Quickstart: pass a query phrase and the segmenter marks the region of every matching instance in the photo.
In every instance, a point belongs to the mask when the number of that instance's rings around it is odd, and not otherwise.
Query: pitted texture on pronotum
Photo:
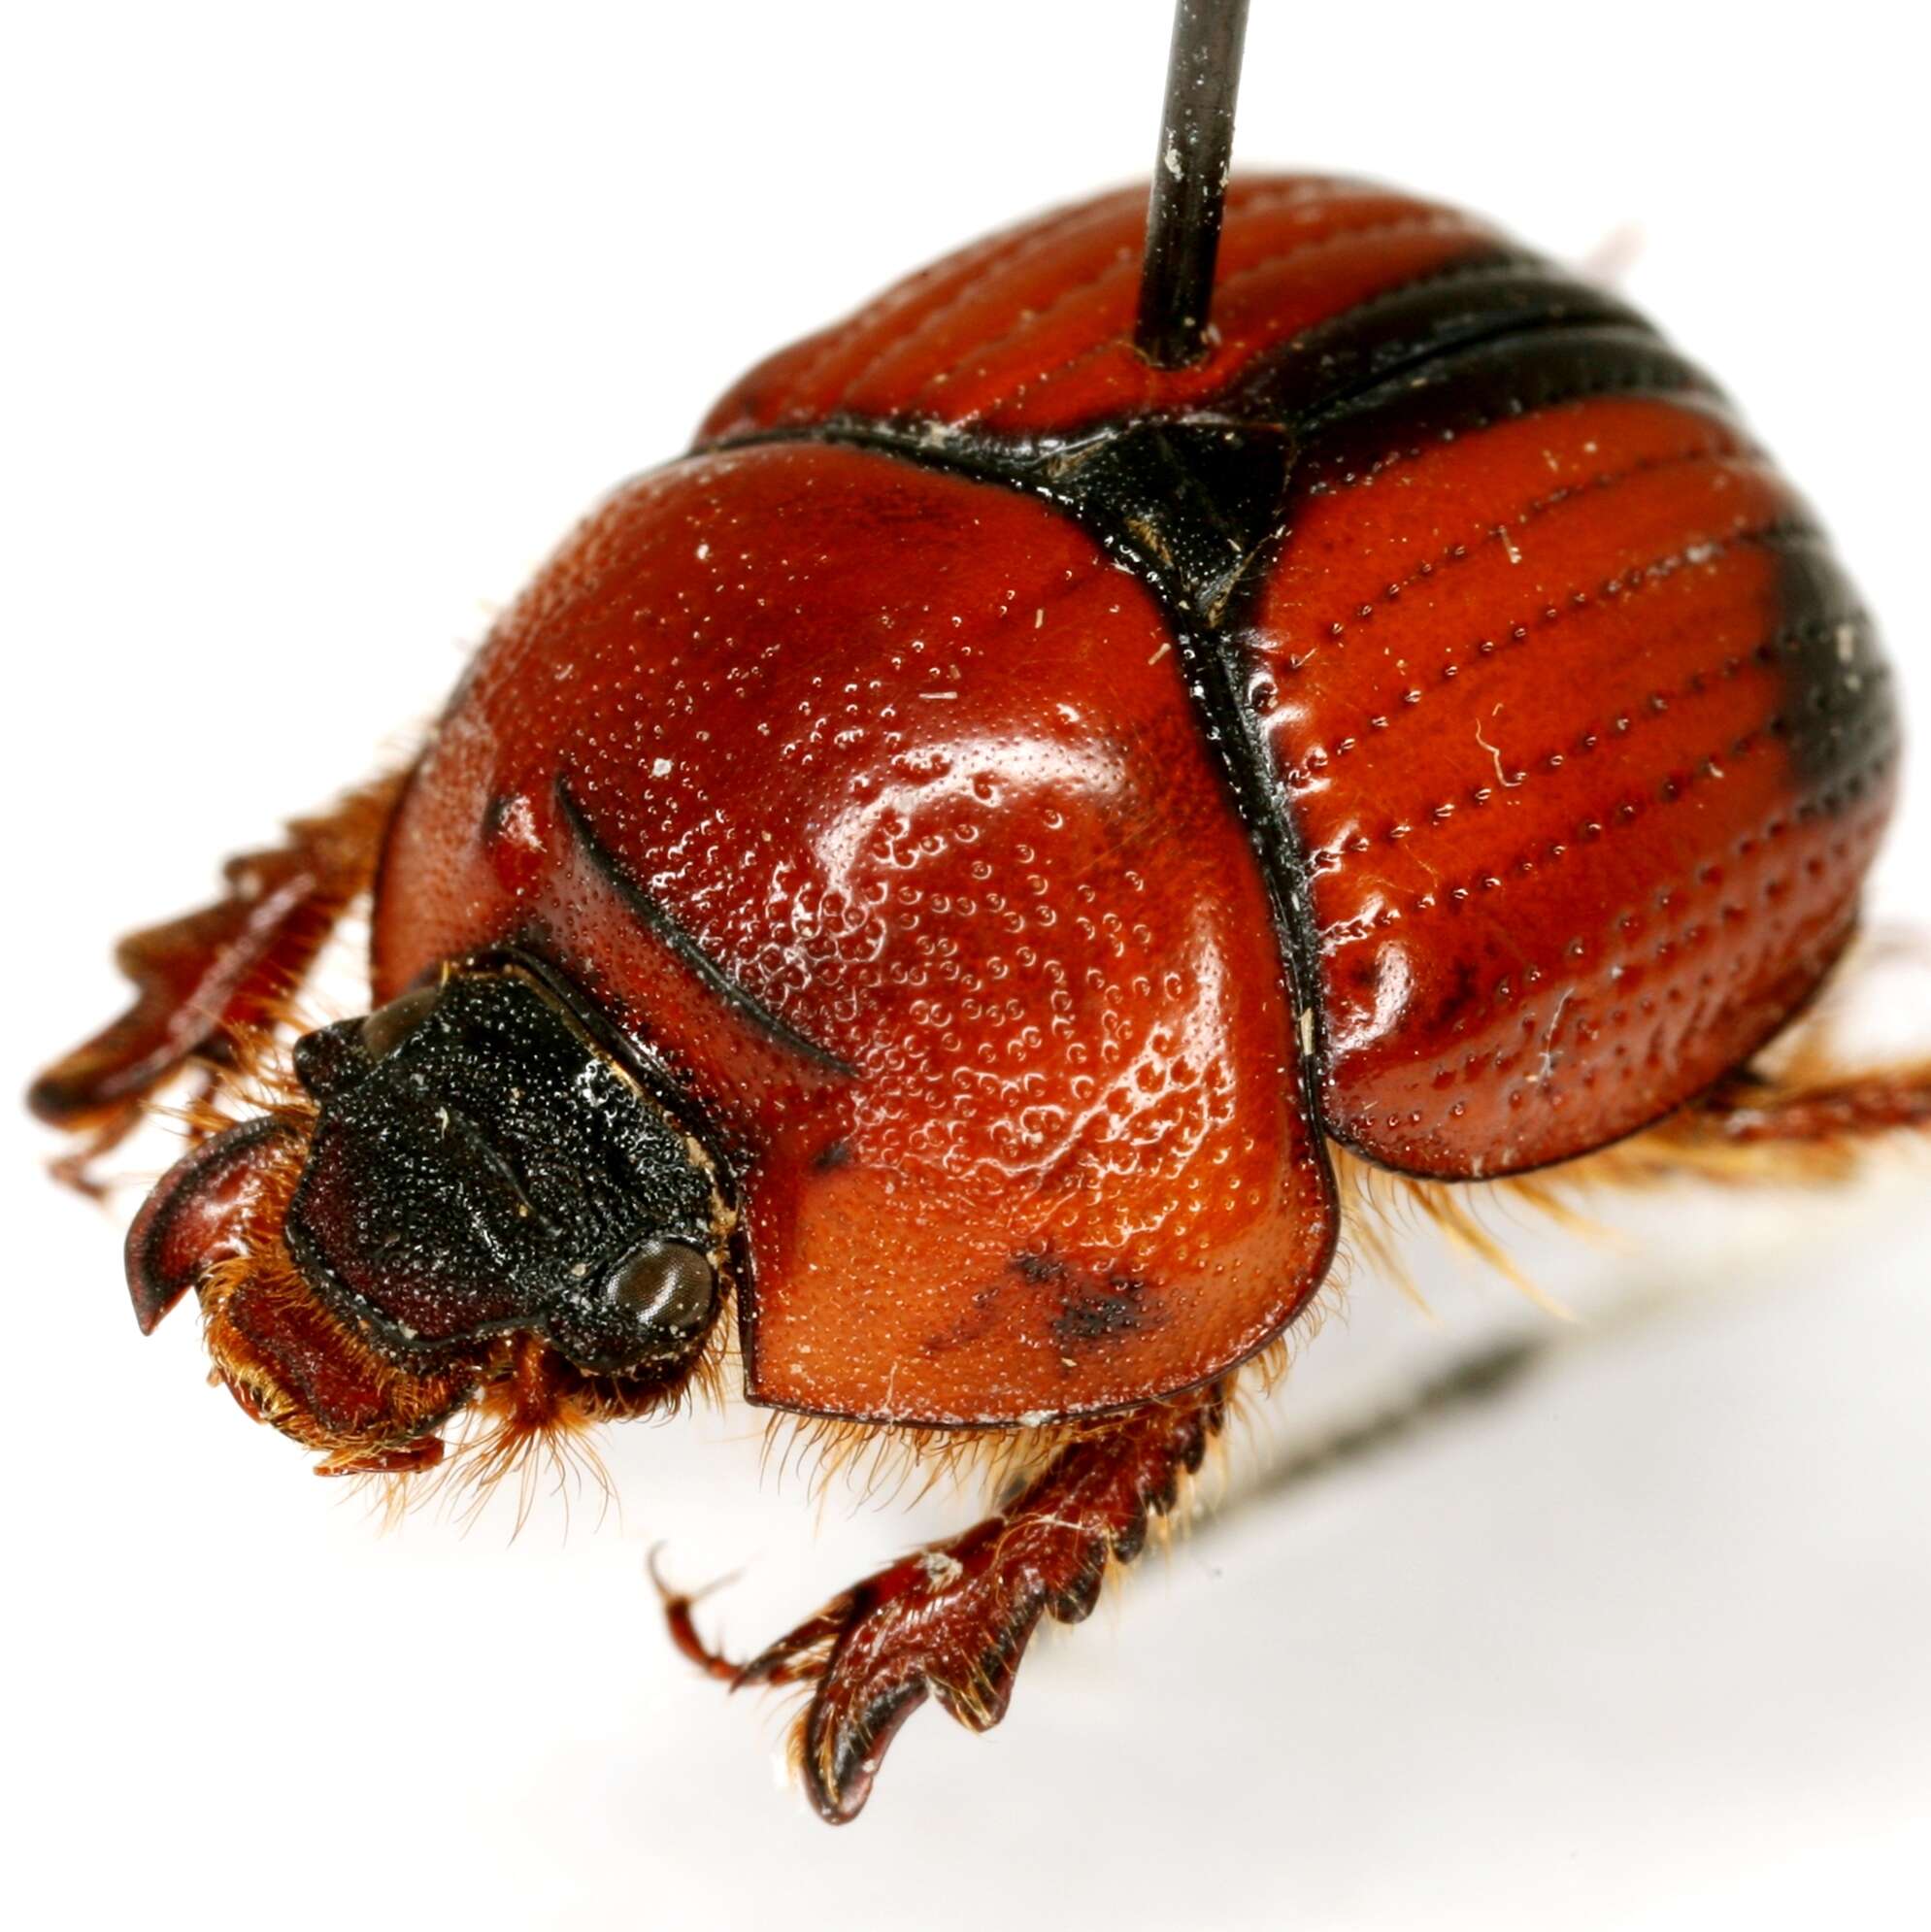
[[[1200,1381],[1267,1343],[1319,1280],[1332,1235],[1329,1183],[1305,1115],[1297,1030],[1266,887],[1196,720],[1160,606],[1050,505],[869,450],[780,446],[678,464],[616,494],[501,625],[417,773],[392,837],[375,934],[380,991],[472,945],[537,944],[660,1056],[733,1144],[749,1276],[739,1298],[748,1381],[756,1398],[804,1409],[929,1423],[1006,1421],[1121,1406]]]
[[[710,1324],[716,1294],[708,1253],[716,1241],[713,1179],[689,1138],[525,971],[461,970],[362,1021],[349,1021],[299,1042],[296,1069],[319,1105],[304,1174],[287,1212],[289,1250],[325,1296],[376,1329],[398,1357],[430,1357],[509,1328],[540,1331],[578,1368],[608,1373],[689,1354]]]

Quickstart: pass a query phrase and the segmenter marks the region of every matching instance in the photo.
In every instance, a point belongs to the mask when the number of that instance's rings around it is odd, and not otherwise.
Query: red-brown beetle
[[[1001,1514],[866,1581],[742,1667],[710,1655],[673,1598],[680,1641],[732,1682],[814,1681],[802,1760],[825,1816],[854,1815],[894,1728],[929,1693],[973,1725],[996,1722],[1037,1619],[1082,1616],[1219,1426],[1235,1372],[1282,1335],[1327,1275],[1341,1217],[1336,1165],[1362,1158],[1429,1183],[1495,1179],[1590,1155],[1644,1129],[1643,1161],[1694,1167],[1712,1149],[1805,1145],[1931,1121],[1931,1072],[1779,1082],[1748,1070],[1843,951],[1896,778],[1896,718],[1870,622],[1805,513],[1707,382],[1628,310],[1454,211],[1342,181],[1248,179],[1220,197],[1241,9],[1182,10],[1151,232],[1138,192],[1071,208],[952,256],[755,371],[715,408],[693,451],[611,497],[497,627],[414,767],[234,866],[219,905],[127,942],[135,1009],[42,1079],[33,1104],[105,1150],[177,1072],[265,1066],[292,993],[342,911],[373,892],[372,1014],[296,1040],[281,1105],[208,1129],[150,1197],[128,1237],[129,1281],[144,1328],[194,1288],[217,1372],[242,1404],[347,1473],[426,1468],[457,1415],[480,1411],[502,1443],[658,1408],[736,1349],[750,1401],[860,1427],[1020,1437],[1031,1480]]]

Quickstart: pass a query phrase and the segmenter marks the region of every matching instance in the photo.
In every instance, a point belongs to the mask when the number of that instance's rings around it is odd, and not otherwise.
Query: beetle
[[[1026,1447],[1029,1480],[998,1516],[869,1580],[744,1666],[712,1655],[673,1595],[679,1641],[731,1682],[811,1681],[802,1761],[825,1815],[855,1815],[894,1728],[929,1693],[970,1723],[996,1722],[1039,1617],[1077,1618],[1197,1464],[1241,1371],[1285,1334],[1328,1276],[1352,1161],[1445,1185],[1587,1160],[1637,1133],[1658,1163],[1923,1124],[1931,1098],[1922,1071],[1794,1083],[1750,1069],[1842,953],[1896,780],[1896,718],[1872,625],[1807,516],[1711,385],[1628,310],[1448,208],[1343,182],[1256,178],[1220,194],[1240,10],[1182,10],[1151,222],[1137,191],[1079,206],[969,249],[753,372],[712,412],[694,451],[610,498],[493,633],[416,762],[231,867],[225,901],[127,942],[135,1010],[41,1080],[34,1106],[103,1152],[177,1071],[282,1079],[274,1106],[237,1121],[218,1104],[129,1233],[129,1282],[144,1328],[194,1289],[218,1375],[246,1407],[348,1474],[427,1470],[458,1416],[480,1413],[506,1442],[659,1409],[735,1349],[751,1401],[865,1429],[1003,1435]],[[274,1049],[292,993],[336,918],[373,896],[372,1013]]]

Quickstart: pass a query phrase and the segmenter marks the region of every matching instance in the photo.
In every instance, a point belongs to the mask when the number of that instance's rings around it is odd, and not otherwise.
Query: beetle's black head
[[[305,1035],[294,1047],[295,1073],[312,1106],[234,1127],[192,1151],[156,1189],[129,1236],[129,1283],[147,1328],[190,1285],[199,1289],[216,1369],[248,1408],[349,1468],[390,1467],[407,1447],[414,1464],[441,1453],[431,1436],[450,1411],[510,1385],[537,1427],[532,1382],[551,1416],[565,1400],[581,1415],[629,1412],[683,1384],[701,1355],[718,1316],[732,1216],[713,1158],[596,1019],[540,968],[515,959],[460,963],[373,1015]]]
[[[320,1109],[283,1229],[289,1253],[318,1292],[399,1360],[429,1361],[507,1330],[536,1332],[583,1372],[617,1375],[675,1366],[700,1348],[716,1316],[726,1214],[705,1150],[542,981],[516,966],[454,971],[368,1016],[308,1035],[295,1046],[296,1074]]]

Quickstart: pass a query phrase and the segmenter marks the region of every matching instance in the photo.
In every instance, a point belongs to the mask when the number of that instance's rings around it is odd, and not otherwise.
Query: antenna
[[[1177,0],[1159,146],[1154,171],[1134,341],[1137,350],[1155,367],[1177,370],[1200,359],[1207,350],[1211,297],[1229,167],[1248,0]]]

